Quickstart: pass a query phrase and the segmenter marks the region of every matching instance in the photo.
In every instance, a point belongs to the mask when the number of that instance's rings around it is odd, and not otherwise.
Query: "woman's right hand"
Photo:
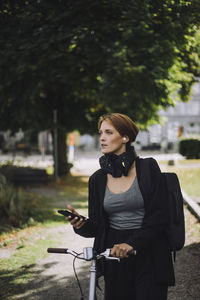
[[[78,220],[78,217],[73,218],[70,216],[69,216],[65,218],[67,219],[65,220],[69,221],[72,226],[76,229],[80,229],[85,223],[85,219],[81,218],[82,219]],[[69,210],[74,214],[78,216],[79,216],[79,213],[70,205],[67,206],[68,210]]]

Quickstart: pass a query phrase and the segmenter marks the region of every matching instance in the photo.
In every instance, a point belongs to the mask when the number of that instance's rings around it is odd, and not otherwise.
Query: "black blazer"
[[[162,284],[171,285],[175,284],[173,265],[172,259],[165,232],[168,220],[168,203],[166,197],[166,191],[160,169],[156,161],[152,158],[147,158],[149,161],[151,176],[151,186],[148,192],[144,192],[145,186],[145,178],[143,175],[144,170],[141,170],[141,158],[136,158],[136,172],[139,185],[144,200],[145,214],[141,228],[138,230],[136,235],[123,242],[130,244],[139,253],[140,250],[145,249],[151,252],[154,265],[155,266],[156,282]],[[105,250],[104,245],[106,230],[108,228],[109,224],[108,218],[104,210],[103,205],[105,191],[107,180],[107,174],[102,169],[98,169],[89,179],[89,218],[80,230],[75,230],[75,232],[85,237],[94,237],[94,249],[99,253]],[[144,196],[148,194],[148,198]]]

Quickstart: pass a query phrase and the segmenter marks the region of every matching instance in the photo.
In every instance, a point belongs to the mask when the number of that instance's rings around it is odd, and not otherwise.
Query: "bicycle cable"
[[[81,253],[79,254],[78,254],[74,257],[73,262],[73,268],[74,272],[77,282],[80,292],[81,296],[80,300],[84,300],[84,296],[82,288],[79,280],[78,277],[75,267],[75,261],[80,254],[83,254]]]

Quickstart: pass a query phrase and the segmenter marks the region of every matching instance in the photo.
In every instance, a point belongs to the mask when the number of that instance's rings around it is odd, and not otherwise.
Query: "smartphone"
[[[67,217],[70,216],[72,217],[72,219],[76,217],[77,217],[79,221],[81,218],[85,220],[86,218],[84,216],[80,215],[79,216],[67,210],[58,210],[58,214],[59,213]]]

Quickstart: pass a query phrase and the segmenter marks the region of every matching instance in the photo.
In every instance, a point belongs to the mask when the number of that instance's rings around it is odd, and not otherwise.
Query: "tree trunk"
[[[58,129],[57,132],[57,168],[58,176],[63,176],[67,175],[70,169],[70,166],[67,162],[67,155],[66,136],[66,132],[63,130]],[[55,139],[54,141],[55,137],[53,133],[54,154],[54,171],[55,169]]]
[[[66,138],[66,132],[62,130],[58,130],[58,176],[60,176],[67,175],[67,174],[69,171],[69,169],[67,161],[67,155]]]

